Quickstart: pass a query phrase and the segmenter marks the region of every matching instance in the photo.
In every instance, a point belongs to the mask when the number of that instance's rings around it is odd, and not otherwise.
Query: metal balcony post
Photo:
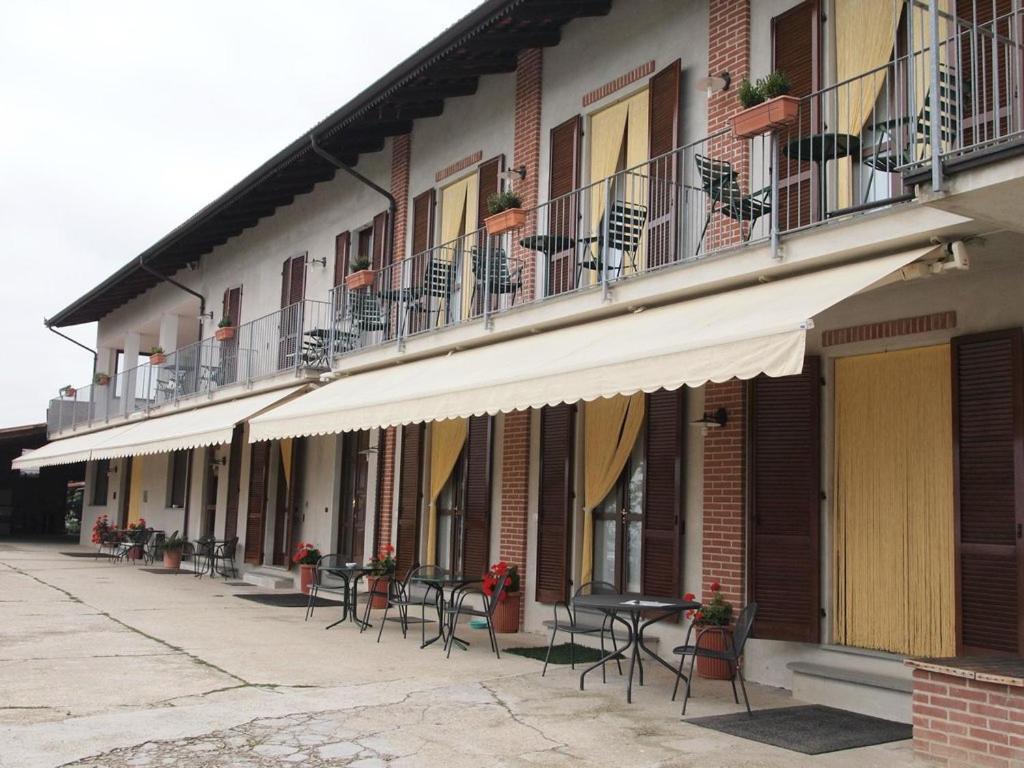
[[[602,221],[602,230],[597,245],[598,249],[596,257],[601,268],[602,278],[602,301],[610,301],[610,289],[608,281],[609,241],[609,221],[612,211],[612,203],[611,198],[613,177],[607,177],[604,183],[604,215]]]
[[[174,402],[177,403],[180,396],[180,381],[181,383],[179,364],[180,350],[175,350],[174,355],[174,367],[172,384],[174,393]]]
[[[492,324],[492,320],[490,311],[492,282],[491,284],[491,264],[494,252],[492,246],[492,242],[493,238],[488,235],[486,229],[481,230],[484,240],[484,284],[482,292],[484,325],[485,329],[491,330]]]
[[[931,165],[931,184],[933,193],[941,191],[943,182],[942,161],[941,155],[942,151],[941,134],[942,128],[940,78],[939,36],[939,21],[938,0],[929,0],[929,8],[931,39],[931,97],[930,101]]]
[[[778,207],[779,193],[778,132],[774,130],[769,134],[770,148],[770,183],[771,187],[770,228],[771,256],[776,261],[781,261],[783,257],[780,249],[779,234],[779,214]]]
[[[399,352],[404,352],[405,346],[403,331],[405,324],[404,320],[411,309],[407,306],[408,298],[405,293],[406,289],[406,270],[409,259],[403,259],[398,266],[399,277],[397,293],[397,300],[391,303],[396,307],[396,347]],[[388,267],[388,276],[390,283],[388,290],[395,291],[394,280],[394,263]]]

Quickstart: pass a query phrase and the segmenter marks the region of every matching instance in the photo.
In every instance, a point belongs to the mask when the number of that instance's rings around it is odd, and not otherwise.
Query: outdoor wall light
[[[225,466],[227,463],[227,457],[221,457],[219,458],[213,458],[210,462],[210,466],[215,469],[219,466]]]
[[[523,180],[527,177],[527,169],[525,165],[522,165],[517,168],[505,170],[502,174],[503,178],[510,182],[514,182],[516,179]]]
[[[327,260],[326,256],[319,258],[314,258],[310,260],[310,264],[319,264],[321,267],[326,269],[327,264]]]
[[[727,411],[724,407],[720,407],[712,413],[705,412],[701,418],[691,422],[691,426],[697,426],[705,428],[721,428],[725,427],[728,421]]]
[[[707,77],[699,78],[695,83],[696,90],[705,91],[709,97],[715,93],[728,90],[731,84],[731,77],[730,73],[726,71],[716,75],[708,75]]]

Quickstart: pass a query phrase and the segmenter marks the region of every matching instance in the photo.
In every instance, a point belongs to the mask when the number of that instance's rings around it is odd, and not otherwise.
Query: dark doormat
[[[113,557],[113,555],[106,553],[102,553],[98,554],[93,552],[61,552],[59,553],[65,556],[79,558],[100,558],[100,559]]]
[[[599,660],[603,655],[600,650],[586,646],[576,644],[572,654],[576,663],[593,663]],[[505,652],[538,660],[544,662],[548,649],[547,645],[537,647],[513,647],[501,649]],[[554,664],[568,665],[571,663],[570,652],[573,648],[573,643],[562,643],[552,647],[549,663]],[[618,659],[624,658],[620,653]]]
[[[138,570],[148,573],[160,575],[172,575],[181,574],[195,576],[194,572],[186,569],[171,569],[159,567],[155,567],[151,568],[141,568]]]
[[[285,593],[281,594],[236,594],[235,597],[265,605],[280,607],[300,607],[305,608],[309,603],[309,597],[301,593]],[[340,607],[340,602],[332,601],[317,597],[312,604],[316,607]]]
[[[235,587],[246,587],[251,588],[257,586],[248,582],[240,581],[229,581],[225,582],[228,586]]]
[[[814,755],[910,739],[912,735],[912,726],[852,712],[819,705],[756,710],[751,716],[745,712],[689,719],[685,722],[750,740],[779,747],[804,754]]]

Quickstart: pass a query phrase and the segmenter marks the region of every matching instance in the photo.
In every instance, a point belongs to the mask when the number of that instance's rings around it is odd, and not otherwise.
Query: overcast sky
[[[480,0],[305,0],[298,2],[243,0],[104,1],[2,0],[0,7],[0,250],[4,266],[0,289],[0,427],[44,421],[47,401],[65,384],[84,385],[91,381],[92,356],[46,330],[42,321],[91,288],[474,7]],[[95,325],[72,327],[68,333],[94,347]]]

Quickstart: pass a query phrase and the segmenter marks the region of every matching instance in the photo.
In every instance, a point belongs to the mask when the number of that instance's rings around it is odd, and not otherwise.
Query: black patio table
[[[781,150],[790,160],[814,162],[820,167],[822,193],[818,202],[821,207],[822,218],[828,217],[827,204],[828,187],[826,162],[843,158],[858,156],[860,152],[860,140],[858,136],[842,133],[829,132],[804,136],[791,141]]]
[[[687,678],[677,668],[670,664],[645,645],[643,635],[646,628],[653,624],[686,611],[700,608],[700,602],[686,600],[643,595],[637,593],[579,595],[574,601],[575,608],[602,612],[626,626],[629,632],[629,638],[625,647],[614,650],[583,671],[580,677],[580,689],[584,691],[584,682],[586,674],[612,660],[622,650],[631,649],[627,693],[627,702],[632,702],[632,686],[634,671],[641,649],[667,669],[675,676],[685,682]],[[640,684],[643,685],[643,669],[641,660],[640,671]]]
[[[444,616],[445,590],[450,590],[453,594],[453,600],[456,593],[466,587],[481,581],[481,579],[468,578],[439,569],[434,573],[422,571],[411,576],[411,581],[427,585],[435,591],[435,603],[438,619],[438,634],[422,643],[420,648],[424,648],[440,640],[446,640]],[[455,642],[463,651],[468,647],[469,643],[455,636]],[[455,631],[454,626],[451,631]]]
[[[372,568],[356,563],[352,565],[334,566],[322,569],[344,581],[344,593],[342,605],[342,616],[336,621],[326,626],[325,629],[330,629],[348,619],[362,629],[372,626],[367,620],[359,618],[357,610],[358,590],[358,582],[362,577],[371,572]]]
[[[228,543],[228,539],[220,539],[205,537],[192,541],[195,561],[194,569],[195,571],[194,575],[200,577],[208,571],[211,578],[216,576],[214,554],[218,547],[224,546]],[[226,578],[228,574],[220,574]]]

